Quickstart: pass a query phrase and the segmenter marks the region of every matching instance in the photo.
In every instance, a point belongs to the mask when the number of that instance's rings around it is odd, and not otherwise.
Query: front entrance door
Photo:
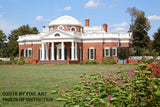
[[[62,59],[61,58],[61,49],[58,49],[58,60]]]

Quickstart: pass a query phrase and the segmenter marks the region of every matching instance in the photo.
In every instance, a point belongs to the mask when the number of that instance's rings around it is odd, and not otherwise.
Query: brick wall
[[[96,61],[100,62],[100,64],[103,60],[103,51],[104,47],[108,47],[112,48],[114,47],[118,47],[118,43],[116,42],[105,42],[107,43],[100,42],[94,43],[95,42],[91,43],[77,43],[77,51],[78,61],[80,61],[80,47],[82,47],[83,51],[82,55],[83,57],[83,61],[84,63],[87,59],[88,61],[88,50],[90,47],[94,47],[96,50]],[[38,51],[41,47],[43,45],[39,44],[28,44],[26,45],[19,45],[19,58],[21,58],[21,50],[25,48],[27,49],[28,48],[32,48],[32,57],[27,57],[23,59],[27,60],[25,61],[38,60]],[[69,62],[70,58],[70,54],[71,42],[64,42],[65,48],[67,48],[67,59]],[[132,46],[128,43],[120,43],[120,46]],[[54,49],[57,47],[55,46],[59,44],[62,42],[56,42],[58,43],[54,43]],[[51,46],[51,42],[48,46],[49,49]],[[46,46],[46,44],[44,44],[44,49]],[[49,52],[48,53],[48,57],[49,55],[51,56]],[[116,59],[117,59],[117,57],[113,57]],[[51,57],[48,58],[51,59]]]
[[[70,31],[71,28],[74,27],[76,28],[76,32],[80,32],[80,28],[84,29],[82,28],[84,27],[76,26],[63,25],[64,29],[62,30],[66,31]],[[53,28],[53,30],[57,29],[59,26],[54,26],[50,27],[49,28],[49,32],[51,28]]]

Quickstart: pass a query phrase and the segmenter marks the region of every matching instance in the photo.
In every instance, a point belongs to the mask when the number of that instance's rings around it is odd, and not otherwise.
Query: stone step
[[[37,64],[68,64],[68,61],[64,60],[66,61],[38,61]]]

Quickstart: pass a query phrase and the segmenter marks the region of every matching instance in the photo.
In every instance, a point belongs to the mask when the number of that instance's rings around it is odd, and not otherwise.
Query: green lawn
[[[90,73],[94,72],[100,72],[102,73],[112,71],[116,72],[117,71],[126,71],[131,70],[131,69],[136,67],[136,65],[32,65],[29,64],[25,65],[0,65],[0,95],[1,93],[0,100],[0,107],[36,107],[61,107],[63,106],[63,102],[58,102],[56,101],[57,95],[53,95],[49,93],[54,89],[56,84],[60,81],[65,85],[62,86],[69,88],[70,88],[79,81],[79,76],[83,73],[81,72],[86,72]],[[33,102],[23,101],[25,102],[15,101],[10,102],[8,101],[2,101],[3,98],[7,98],[9,97],[14,98],[27,97],[29,96],[15,96],[5,96],[1,94],[5,92],[36,92],[36,94],[39,92],[47,92],[46,96],[37,96],[39,95],[33,96],[34,95],[28,97],[30,98],[36,97],[42,98],[46,97],[47,98],[53,98],[53,101],[47,101]],[[87,70],[92,69],[92,71],[90,72]]]

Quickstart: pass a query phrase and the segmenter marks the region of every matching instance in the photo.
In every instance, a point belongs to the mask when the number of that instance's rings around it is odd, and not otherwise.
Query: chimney
[[[107,24],[103,24],[103,28],[106,33],[107,31]]]
[[[89,19],[87,17],[85,20],[85,26],[88,27],[89,27]]]
[[[42,26],[43,30],[44,33],[45,30],[45,26]]]

